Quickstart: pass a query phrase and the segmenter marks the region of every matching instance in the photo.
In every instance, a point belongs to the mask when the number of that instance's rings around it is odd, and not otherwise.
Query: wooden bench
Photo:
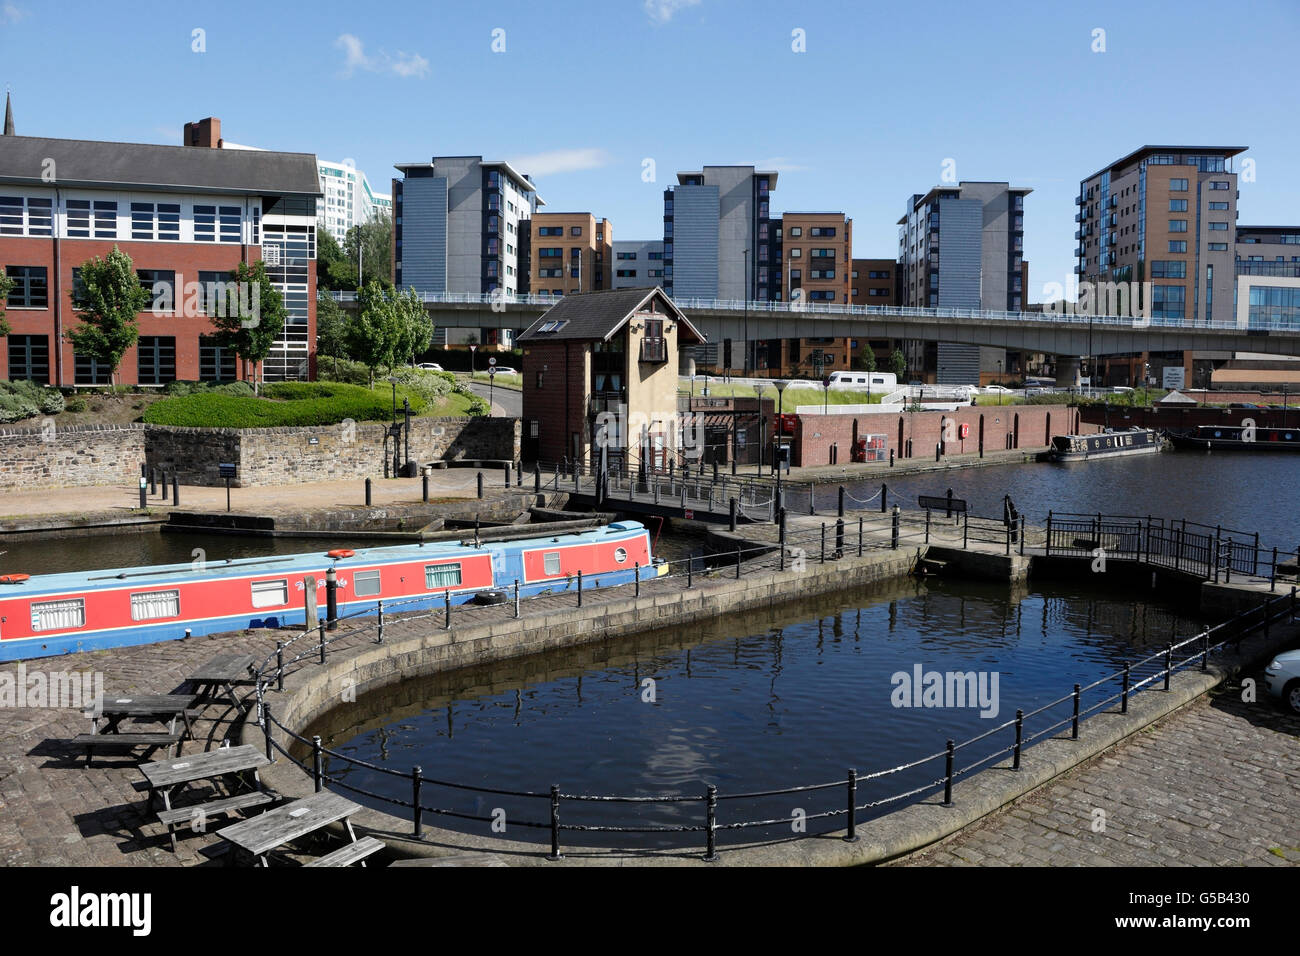
[[[312,860],[303,866],[310,867],[345,867],[355,863],[365,866],[364,859],[385,848],[385,844],[373,837],[365,836],[347,845],[324,856]]]
[[[201,818],[205,824],[208,819],[227,816],[238,811],[274,802],[275,796],[261,791],[256,791],[175,808],[165,809],[157,812],[157,819],[167,827],[168,835],[173,853],[177,850],[176,830],[178,826],[193,823],[196,812],[201,813]]]
[[[184,734],[179,731],[149,733],[81,733],[67,742],[72,749],[85,749],[87,767],[91,765],[93,750],[130,750],[141,746],[150,748],[151,752],[161,747],[176,747],[176,755],[179,755],[181,741]]]

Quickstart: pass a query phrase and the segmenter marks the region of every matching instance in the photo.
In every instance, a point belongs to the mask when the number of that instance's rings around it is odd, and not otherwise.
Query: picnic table
[[[267,855],[271,850],[319,830],[339,820],[343,820],[351,844],[360,843],[350,822],[350,817],[361,809],[360,805],[339,795],[326,790],[305,798],[288,803],[218,831],[217,835],[237,848],[251,855],[263,866],[269,866]]]
[[[255,682],[250,672],[255,658],[251,655],[226,653],[215,656],[190,673],[187,678],[198,694],[198,703],[201,707],[225,698],[241,713],[246,713],[247,707],[236,695],[234,687],[241,685],[247,686]]]
[[[90,733],[77,735],[68,742],[72,747],[85,750],[88,767],[91,761],[93,751],[105,749],[132,749],[139,746],[155,749],[165,746],[175,746],[175,754],[179,756],[183,739],[194,736],[191,718],[198,713],[192,710],[196,695],[123,694],[119,696],[106,695],[95,700],[92,712]],[[166,732],[121,732],[121,722],[126,719],[141,720],[153,720],[167,725]],[[177,730],[177,721],[184,721],[184,730]]]
[[[181,759],[177,758],[144,764],[140,768],[146,779],[149,792],[147,806],[151,808],[155,797],[161,797],[163,808],[157,814],[159,821],[166,825],[173,852],[176,848],[176,827],[188,821],[196,831],[201,831],[210,817],[224,816],[237,811],[271,802],[274,798],[263,789],[257,770],[270,762],[256,747],[245,745],[218,748]],[[230,792],[215,799],[179,807],[172,806],[172,799],[186,786],[204,780],[214,780],[248,772],[252,774],[253,788],[252,792],[236,793],[233,787],[226,787]]]

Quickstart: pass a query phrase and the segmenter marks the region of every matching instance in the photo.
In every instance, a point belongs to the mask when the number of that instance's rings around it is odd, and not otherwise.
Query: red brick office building
[[[235,355],[215,344],[202,297],[214,282],[226,282],[238,264],[264,260],[271,279],[283,296],[289,316],[260,372],[265,380],[306,379],[314,376],[316,199],[320,194],[315,156],[310,154],[222,148],[219,119],[186,124],[184,147],[0,135],[0,265],[15,283],[4,306],[11,333],[0,341],[0,376],[62,386],[109,384],[109,370],[88,357],[76,355],[66,333],[81,323],[71,304],[78,266],[117,247],[131,258],[143,285],[156,293],[152,308],[138,316],[139,342],[121,360],[118,382],[160,387],[173,380],[227,381],[246,377]]]

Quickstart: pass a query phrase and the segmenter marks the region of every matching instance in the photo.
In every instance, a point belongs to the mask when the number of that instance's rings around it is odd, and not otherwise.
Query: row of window
[[[155,296],[149,310],[171,312],[184,311],[195,314],[206,313],[215,303],[211,300],[216,291],[216,286],[232,281],[230,272],[199,270],[197,287],[189,284],[181,293],[193,297],[182,302],[177,297],[175,270],[157,270],[139,269],[136,274],[142,286]],[[14,283],[7,300],[8,308],[44,309],[49,307],[48,271],[46,267],[7,265],[4,271]],[[73,294],[79,291],[81,284],[79,268],[73,268]]]
[[[0,196],[0,235],[47,237],[53,236],[52,201],[47,198]],[[110,200],[86,200],[70,199],[65,202],[67,238],[119,239],[118,202]],[[181,242],[182,205],[175,202],[134,202],[129,203],[130,221],[130,239]],[[241,243],[242,209],[238,206],[193,204],[193,242]],[[257,244],[261,209],[254,205],[252,243]]]
[[[8,380],[28,380],[41,383],[50,382],[50,343],[48,335],[9,335],[8,340]],[[140,336],[137,349],[137,380],[141,385],[163,385],[176,379],[176,338],[168,336]],[[228,382],[236,379],[237,358],[232,350],[218,346],[211,336],[199,336],[199,379],[203,381]],[[110,382],[108,367],[87,356],[75,355],[74,383],[78,385],[104,385]]]

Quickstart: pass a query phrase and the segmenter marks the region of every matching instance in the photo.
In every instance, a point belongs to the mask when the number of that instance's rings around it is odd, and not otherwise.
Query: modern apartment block
[[[590,213],[545,213],[534,213],[531,222],[528,286],[523,289],[537,295],[553,297],[612,288],[611,279],[613,251],[612,225],[607,219],[598,219]]]
[[[1239,226],[1236,231],[1235,265],[1236,277],[1235,317],[1239,326],[1257,327],[1264,323],[1286,323],[1289,327],[1300,328],[1300,226]]]
[[[1025,196],[1033,190],[1026,187],[1012,187],[1006,182],[962,182],[956,185],[936,187],[925,194],[913,194],[899,223],[899,290],[901,306],[1021,311],[1026,298],[1023,250]],[[980,384],[981,374],[991,372],[998,361],[1006,362],[1004,351],[965,345],[909,343],[906,349],[912,374],[932,375],[939,384]]]
[[[1081,282],[1152,282],[1151,317],[1182,320],[1189,325],[1228,320],[1234,315],[1234,244],[1237,227],[1237,178],[1231,160],[1246,147],[1147,146],[1132,152],[1081,181],[1076,203],[1078,275]]]
[[[700,171],[678,173],[678,185],[664,192],[664,288],[671,296],[765,300],[781,298],[781,274],[775,239],[776,223],[770,213],[770,193],[776,189],[777,172],[756,170],[754,166],[706,166]]]
[[[892,259],[856,259],[852,260],[850,276],[850,294],[852,304],[868,306],[891,306],[899,304],[899,297],[897,285],[898,271],[898,263]]]
[[[664,245],[663,240],[616,240],[613,245],[613,271],[612,288],[631,288],[655,286],[663,287],[665,280]]]
[[[222,148],[219,119],[211,118],[186,126],[183,147],[0,135],[0,264],[16,283],[5,304],[12,333],[3,339],[3,369],[7,377],[61,386],[110,384],[110,370],[90,357],[75,354],[65,334],[80,323],[71,301],[80,264],[118,248],[131,257],[141,282],[156,295],[151,310],[138,315],[139,342],[125,354],[118,370],[118,382],[157,387],[174,380],[230,381],[244,374],[233,353],[216,345],[204,302],[214,283],[225,283],[238,264],[264,260],[271,280],[284,297],[289,316],[261,370],[265,380],[310,379],[315,339],[315,253],[318,177],[313,154]]]
[[[350,165],[318,160],[319,181],[323,197],[319,211],[319,224],[328,231],[341,246],[348,230],[384,214],[391,214],[391,198],[373,191],[364,172]]]
[[[526,292],[529,286],[530,221],[538,206],[545,205],[530,178],[501,161],[484,161],[481,156],[435,157],[428,163],[396,164],[403,177],[393,180],[394,244],[393,264],[395,285],[421,292],[486,294],[499,289],[508,295]]]

